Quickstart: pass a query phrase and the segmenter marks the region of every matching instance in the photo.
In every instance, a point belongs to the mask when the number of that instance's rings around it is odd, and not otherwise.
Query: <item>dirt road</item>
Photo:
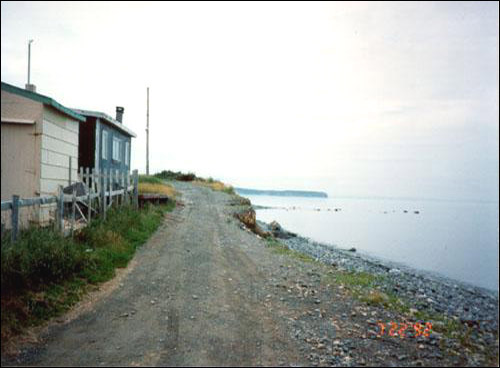
[[[134,259],[136,266],[112,294],[96,303],[92,310],[69,323],[51,327],[43,345],[24,353],[20,363],[38,365],[267,365],[276,365],[281,361],[300,363],[299,352],[294,341],[284,335],[282,326],[268,311],[264,303],[266,291],[260,287],[267,277],[248,253],[249,248],[262,249],[256,246],[257,238],[239,228],[236,220],[231,218],[223,204],[231,199],[228,195],[200,187],[179,184],[185,206],[173,211],[156,234],[139,250]]]
[[[402,317],[376,306],[368,306],[351,297],[341,285],[330,285],[328,275],[329,266],[276,253],[254,234],[241,229],[241,225],[232,215],[237,207],[232,196],[189,184],[176,183],[185,205],[177,208],[167,216],[162,226],[144,246],[139,249],[126,276],[121,280],[117,288],[97,301],[87,310],[67,323],[53,323],[41,338],[41,343],[26,347],[16,360],[3,360],[2,365],[16,364],[53,366],[128,365],[171,366],[304,365],[414,365],[439,366],[468,364],[463,357],[445,354],[443,342],[435,338],[402,339],[391,337],[376,338],[376,320],[399,321]]]

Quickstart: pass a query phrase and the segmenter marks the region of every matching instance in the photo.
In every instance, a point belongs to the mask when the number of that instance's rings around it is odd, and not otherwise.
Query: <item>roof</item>
[[[95,117],[101,119],[105,121],[118,130],[122,132],[131,137],[137,137],[137,135],[131,130],[125,126],[123,124],[112,118],[108,115],[104,113],[100,112],[87,110],[77,109],[72,109],[74,112],[80,115],[91,117]]]
[[[14,94],[33,100],[52,107],[64,114],[70,117],[79,121],[83,122],[85,121],[85,117],[68,108],[63,106],[53,99],[49,97],[14,86],[4,82],[1,82],[1,89]]]

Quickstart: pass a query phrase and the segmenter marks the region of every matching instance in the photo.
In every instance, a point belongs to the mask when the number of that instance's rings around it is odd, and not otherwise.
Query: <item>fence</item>
[[[115,170],[105,170],[101,172],[87,168],[80,168],[78,175],[78,181],[65,188],[59,185],[58,195],[22,199],[17,195],[13,195],[12,200],[1,202],[1,211],[11,210],[12,241],[16,241],[19,230],[19,208],[41,205],[57,204],[56,213],[56,227],[65,234],[69,223],[69,230],[72,236],[74,233],[77,214],[88,225],[93,217],[100,213],[104,219],[107,211],[114,203],[122,205],[132,203],[138,209],[138,171],[134,170],[132,176],[127,172]]]

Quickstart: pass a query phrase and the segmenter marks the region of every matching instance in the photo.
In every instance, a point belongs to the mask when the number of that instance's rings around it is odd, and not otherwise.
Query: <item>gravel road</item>
[[[340,286],[327,284],[324,277],[328,266],[315,262],[307,262],[274,252],[254,234],[244,230],[232,214],[239,208],[233,196],[187,183],[175,183],[184,204],[166,216],[163,225],[144,246],[139,249],[126,274],[114,290],[100,298],[74,319],[63,323],[52,323],[39,338],[41,342],[24,347],[17,358],[2,358],[2,365],[87,366],[112,365],[184,366],[327,365],[375,365],[382,366],[417,365],[434,366],[482,364],[481,357],[469,358],[467,354],[448,354],[447,341],[436,338],[414,338],[376,337],[376,320],[401,321],[403,317],[376,306],[368,306],[354,298]]]

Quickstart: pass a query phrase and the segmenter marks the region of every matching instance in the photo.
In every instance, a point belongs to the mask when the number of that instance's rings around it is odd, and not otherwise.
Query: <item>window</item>
[[[129,142],[125,142],[125,162],[127,166],[130,166],[130,157],[129,153],[130,151],[130,144]]]
[[[101,151],[101,155],[102,159],[108,159],[108,132],[104,130],[102,132],[102,140]]]
[[[113,137],[113,160],[118,161],[118,162],[121,161],[121,157],[120,153],[121,143],[120,139]]]

